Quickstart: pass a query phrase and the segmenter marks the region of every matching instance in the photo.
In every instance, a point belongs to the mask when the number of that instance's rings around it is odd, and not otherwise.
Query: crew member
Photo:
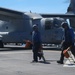
[[[41,37],[40,33],[38,29],[38,26],[37,25],[33,25],[32,40],[33,46],[33,61],[31,62],[38,62],[38,52],[41,46]]]
[[[63,64],[64,56],[63,51],[69,47],[71,46],[71,51],[74,56],[75,56],[74,45],[74,33],[73,29],[69,26],[67,22],[64,22],[61,24],[64,29],[64,39],[62,45],[62,50],[60,58],[59,62],[58,60],[57,63],[62,64]]]

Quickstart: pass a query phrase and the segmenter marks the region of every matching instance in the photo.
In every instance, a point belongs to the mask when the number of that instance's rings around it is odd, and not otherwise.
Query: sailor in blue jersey
[[[33,62],[38,62],[38,52],[41,46],[41,36],[39,31],[38,30],[38,26],[37,25],[33,25],[33,27],[32,37],[33,49]]]
[[[64,56],[63,51],[69,47],[71,46],[71,51],[74,56],[75,56],[74,43],[74,33],[73,29],[69,26],[67,22],[64,22],[61,24],[64,29],[64,39],[62,45],[62,49],[61,56],[59,61],[57,61],[57,63],[62,64],[63,64],[64,58]]]

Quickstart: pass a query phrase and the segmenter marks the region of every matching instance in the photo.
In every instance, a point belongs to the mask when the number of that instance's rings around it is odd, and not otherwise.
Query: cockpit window
[[[6,29],[8,29],[8,26],[6,26]]]
[[[51,29],[52,24],[50,20],[46,20],[45,23],[45,30],[47,30]]]

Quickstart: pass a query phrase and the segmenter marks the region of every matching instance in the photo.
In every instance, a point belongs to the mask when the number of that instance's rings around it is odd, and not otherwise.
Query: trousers
[[[35,43],[33,46],[33,60],[37,62],[38,60],[38,52],[40,48],[40,43]]]
[[[71,49],[70,49],[73,55],[75,56],[75,53],[74,44],[70,42],[64,42],[62,45],[61,51],[62,49],[61,54],[60,61],[63,62],[64,58],[64,56],[63,51],[69,47],[71,46]]]

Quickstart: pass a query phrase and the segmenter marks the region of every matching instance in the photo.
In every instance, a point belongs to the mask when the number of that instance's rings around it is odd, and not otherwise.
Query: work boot
[[[59,61],[61,60],[57,61],[58,64],[63,64],[63,61]]]
[[[31,63],[37,63],[38,61],[33,60]]]

